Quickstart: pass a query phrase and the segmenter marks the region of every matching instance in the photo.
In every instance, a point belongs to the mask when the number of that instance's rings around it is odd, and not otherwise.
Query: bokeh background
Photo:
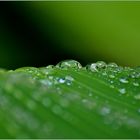
[[[91,62],[95,62],[101,60],[108,62],[115,62],[120,65],[129,66],[136,66],[140,65],[140,2],[97,2],[93,1],[89,2],[51,2],[0,2],[0,67],[8,69],[15,69],[19,67],[28,66],[36,66],[34,67],[46,66],[50,64],[55,64],[60,61],[66,59],[74,59],[80,61],[84,65]]]

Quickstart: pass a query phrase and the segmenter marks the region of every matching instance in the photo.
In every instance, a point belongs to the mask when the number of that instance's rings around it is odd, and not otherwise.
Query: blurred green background
[[[0,2],[0,67],[10,69],[14,69],[19,67],[28,66],[34,66],[38,67],[42,66],[46,66],[50,64],[55,64],[60,61],[66,59],[75,59],[79,61],[84,65],[91,62],[95,62],[101,60],[108,62],[115,62],[120,65],[131,66],[136,66],[140,65],[140,2],[97,2],[93,1],[89,2],[49,2]]]

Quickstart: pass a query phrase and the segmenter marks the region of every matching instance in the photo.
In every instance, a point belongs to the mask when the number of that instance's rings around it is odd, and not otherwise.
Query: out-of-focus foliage
[[[0,61],[1,67],[14,68],[21,66],[31,65],[36,66],[46,65],[50,63],[55,63],[63,59],[77,59],[81,61],[85,64],[86,63],[98,60],[104,60],[108,62],[113,61],[123,65],[131,65],[135,66],[140,64],[138,60],[140,59],[140,17],[140,2],[99,2],[89,1],[87,2],[12,2],[1,4],[1,26],[0,28],[4,30],[0,32],[0,36],[2,36],[0,43]],[[6,40],[5,44],[2,44],[3,40]],[[9,63],[12,66],[8,66]]]

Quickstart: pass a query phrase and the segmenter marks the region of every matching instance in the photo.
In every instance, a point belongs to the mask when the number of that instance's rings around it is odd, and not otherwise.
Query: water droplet
[[[71,85],[74,80],[74,78],[70,76],[66,76],[65,78],[66,82],[67,85]]]
[[[102,107],[100,111],[101,115],[103,115],[104,116],[110,114],[111,110],[111,109],[107,107],[103,107],[103,109]]]
[[[138,110],[138,113],[140,113],[140,107]]]
[[[96,62],[97,68],[101,69],[99,68],[103,68],[102,69],[106,68],[107,65],[106,64],[104,61],[98,61]]]
[[[135,99],[140,100],[140,94],[138,94],[134,96]]]
[[[119,66],[115,63],[110,63],[106,66],[109,67],[111,67],[114,68]]]
[[[61,78],[60,80],[59,78],[59,83],[65,83],[65,79]]]
[[[87,64],[86,69],[93,72],[98,72],[98,71],[96,63],[93,63],[88,65]]]
[[[49,107],[51,106],[52,102],[49,98],[43,98],[42,103],[44,106]]]
[[[51,69],[54,68],[54,65],[50,65],[46,66],[47,69]]]
[[[106,67],[106,63],[102,61],[97,61],[99,62],[88,64],[86,67],[86,69],[93,72],[97,72],[102,69],[105,69]]]
[[[113,78],[111,79],[115,78],[115,75],[111,74],[110,73],[109,78]]]
[[[63,111],[61,107],[57,105],[54,105],[52,108],[52,112],[53,112],[58,115],[63,115]]]
[[[133,82],[133,85],[138,87],[139,85],[139,83],[135,82]]]
[[[119,88],[119,92],[122,94],[125,94],[126,93],[126,89],[125,88],[121,88],[120,90]]]
[[[67,107],[69,106],[69,101],[67,100],[62,98],[62,99],[59,100],[61,106],[66,108]]]
[[[60,62],[55,66],[58,68],[66,69],[73,68],[78,69],[82,68],[82,66],[78,61],[72,60],[66,60],[61,62]]]
[[[75,80],[74,79],[74,78],[70,76],[66,76],[65,79],[71,81]]]
[[[122,83],[129,83],[129,81],[125,78],[121,78],[118,80]]]
[[[90,96],[88,97],[92,97],[93,96],[92,93],[87,94]]]
[[[30,100],[29,99],[26,103],[28,107],[29,108],[33,110],[36,108],[36,103],[34,101]]]
[[[110,88],[114,88],[114,85],[110,85]]]

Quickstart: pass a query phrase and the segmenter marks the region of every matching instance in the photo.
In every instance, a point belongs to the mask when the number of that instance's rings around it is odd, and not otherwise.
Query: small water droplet
[[[50,107],[52,102],[49,98],[43,98],[42,100],[42,104],[47,107]]]
[[[54,105],[52,108],[52,112],[58,115],[63,115],[63,111],[61,107],[57,105]]]
[[[70,76],[66,76],[65,79],[71,81],[75,80],[74,79],[74,78]]]
[[[54,68],[54,65],[50,65],[46,66],[47,69],[51,69]]]
[[[138,113],[140,113],[140,107],[138,110]]]
[[[121,78],[118,80],[122,83],[129,83],[129,81],[125,78]]]
[[[119,66],[115,63],[112,63],[112,62],[108,64],[107,67],[111,67],[114,68]]]
[[[135,99],[140,100],[140,94],[138,94],[134,96]]]
[[[113,78],[111,79],[115,78],[115,75],[111,74],[110,73],[109,78]]]
[[[114,88],[114,85],[110,85],[110,88]]]
[[[126,93],[126,89],[125,88],[121,88],[120,90],[119,88],[119,92],[122,94],[125,94]]]
[[[135,82],[133,82],[133,85],[137,87],[139,86],[139,83]]]
[[[90,98],[91,97],[94,95],[91,93],[88,94]]]
[[[65,79],[61,78],[59,79],[59,83],[65,83]]]
[[[71,85],[74,80],[74,78],[70,76],[66,76],[65,78],[66,82],[67,85]]]
[[[78,61],[72,60],[66,60],[61,62],[60,62],[55,66],[58,68],[66,69],[73,68],[78,69],[82,68],[82,66]]]
[[[103,115],[104,116],[110,114],[111,110],[111,109],[107,107],[103,107],[103,109],[102,107],[100,111],[101,115]]]

